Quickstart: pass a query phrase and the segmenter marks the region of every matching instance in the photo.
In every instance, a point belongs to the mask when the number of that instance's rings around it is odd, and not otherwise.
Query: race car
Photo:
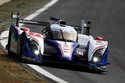
[[[101,37],[96,37],[96,39],[93,38],[90,34],[91,22],[89,21],[85,22],[85,21],[80,22],[83,24],[81,24],[82,26],[69,25],[65,22],[67,21],[62,20],[52,17],[50,17],[50,22],[37,21],[31,20],[20,19],[19,16],[19,12],[16,16],[12,13],[11,17],[12,19],[16,19],[16,24],[13,24],[13,22],[10,23],[12,23],[9,29],[9,34],[8,43],[6,47],[8,51],[8,53],[15,53],[23,60],[27,60],[31,62],[38,62],[43,63],[48,61],[53,62],[63,63],[68,64],[77,64],[79,63],[95,69],[104,71],[104,70],[109,63],[107,62],[108,52],[108,42],[103,40],[103,38]],[[20,26],[20,23],[37,25],[41,26],[45,26],[43,27],[41,33],[31,32],[30,33],[30,28]]]

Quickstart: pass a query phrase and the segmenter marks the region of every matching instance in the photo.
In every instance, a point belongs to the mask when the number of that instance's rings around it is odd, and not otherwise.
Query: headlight
[[[93,62],[97,63],[99,60],[99,58],[97,57],[93,57]]]
[[[39,57],[41,53],[39,45],[36,41],[32,40],[29,40],[29,46],[32,53],[38,57]]]
[[[34,50],[34,54],[37,55],[41,54],[40,53],[39,50]]]
[[[103,58],[105,52],[105,48],[101,48],[97,50],[96,50],[92,58],[91,63],[94,63],[95,64],[100,62]]]

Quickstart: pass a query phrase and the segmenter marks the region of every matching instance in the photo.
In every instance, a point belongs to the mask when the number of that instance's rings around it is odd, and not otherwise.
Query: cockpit
[[[55,40],[59,40],[66,41],[70,41],[75,42],[77,37],[77,34],[75,34],[71,32],[64,32],[60,30],[61,31],[52,31],[54,41]]]
[[[77,33],[74,28],[70,26],[64,25],[62,25],[54,24],[50,26],[50,30],[51,29],[48,34],[47,38],[50,38],[54,40],[67,41],[72,42],[76,42],[77,40]]]

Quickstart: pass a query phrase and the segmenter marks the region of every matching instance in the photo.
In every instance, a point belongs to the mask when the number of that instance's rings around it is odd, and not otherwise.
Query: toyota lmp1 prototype
[[[36,21],[32,20],[28,20],[20,19],[19,16],[19,12],[17,15],[13,15],[13,13],[11,19],[16,19],[16,23],[14,24],[12,23],[10,28],[9,31],[9,35],[7,47],[8,53],[15,53],[22,59],[27,60],[33,62],[33,61],[42,63],[48,61],[50,61],[68,64],[75,64],[80,63],[89,67],[99,70],[104,70],[108,64],[107,60],[108,54],[108,42],[103,40],[103,38],[101,37],[96,37],[96,39],[93,38],[90,34],[90,28],[91,22],[87,21],[88,22],[83,21],[81,22],[82,24],[81,28],[80,26],[68,25],[65,21],[52,17],[50,17],[50,22]],[[26,27],[19,26],[19,23],[30,24],[44,26],[42,29],[41,33],[30,32],[30,29]],[[79,31],[79,35],[78,33]],[[84,35],[83,33],[84,31]]]

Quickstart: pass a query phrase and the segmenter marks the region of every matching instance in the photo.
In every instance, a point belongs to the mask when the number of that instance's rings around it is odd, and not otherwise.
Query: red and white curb
[[[67,83],[69,82],[65,81],[62,79],[52,74],[40,67],[36,65],[30,64],[25,64],[27,65],[39,73],[53,80],[58,83]],[[43,7],[32,14],[28,16],[24,19],[29,20],[30,20],[34,18],[39,15],[39,14],[43,12],[47,9],[53,5],[57,2],[59,1],[57,0],[52,0]],[[9,30],[5,30],[7,31],[3,31],[0,36],[0,41],[1,45],[5,48],[8,41],[8,38]]]

